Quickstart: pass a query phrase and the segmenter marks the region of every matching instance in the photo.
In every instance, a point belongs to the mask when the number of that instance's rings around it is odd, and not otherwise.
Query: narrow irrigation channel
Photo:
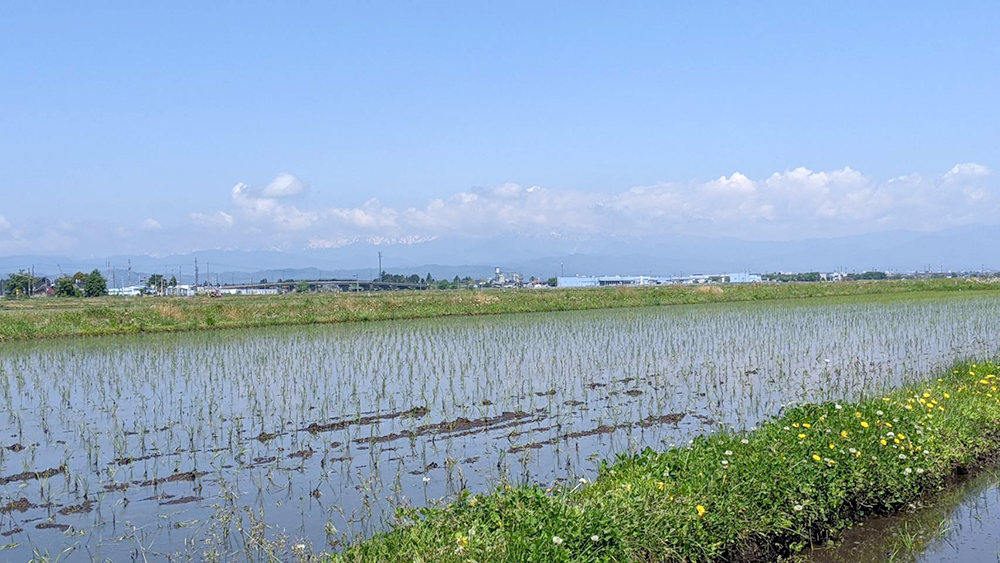
[[[1000,466],[995,462],[970,473],[954,476],[942,491],[927,496],[907,506],[897,513],[867,520],[846,531],[835,545],[815,549],[797,563],[996,563],[1000,558]]]
[[[0,559],[25,560],[40,556],[67,561],[142,559],[149,561],[298,559],[321,553],[349,554],[350,547],[394,528],[408,509],[447,506],[505,486],[543,485],[537,498],[528,494],[524,502],[538,502],[573,489],[596,492],[604,460],[633,459],[643,451],[686,451],[690,441],[748,431],[805,403],[853,402],[921,381],[963,359],[1000,356],[1000,297],[991,292],[956,292],[948,295],[872,296],[776,302],[720,304],[186,333],[2,344],[0,358]],[[719,509],[707,498],[687,508],[692,524],[712,522]],[[461,535],[474,547],[466,529],[454,529],[442,544],[453,556]]]

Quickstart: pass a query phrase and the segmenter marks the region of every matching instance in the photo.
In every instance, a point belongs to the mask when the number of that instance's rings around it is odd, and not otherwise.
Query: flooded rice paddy
[[[0,558],[25,561],[34,557],[65,561],[115,560],[160,561],[263,559],[270,548],[294,556],[332,549],[347,538],[379,531],[396,505],[428,505],[446,500],[462,490],[485,491],[503,481],[551,483],[593,476],[600,460],[647,447],[665,449],[724,426],[750,428],[794,401],[848,400],[927,376],[958,359],[995,357],[1000,347],[1000,295],[979,292],[975,295],[778,302],[486,317],[112,338],[1,345],[0,369]]]

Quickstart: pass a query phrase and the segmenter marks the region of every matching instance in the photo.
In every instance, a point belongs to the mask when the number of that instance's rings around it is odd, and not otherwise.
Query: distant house
[[[644,276],[579,276],[565,277],[557,277],[557,286],[561,288],[579,288],[588,287],[654,285],[674,283],[676,280],[672,278]]]
[[[729,283],[758,283],[762,281],[762,276],[759,274],[753,274],[745,272],[740,272],[736,273],[732,273],[728,275]]]
[[[108,288],[107,293],[111,296],[133,297],[143,295],[147,289],[145,286],[139,286],[130,286],[122,288]]]
[[[279,288],[223,288],[218,290],[219,294],[232,295],[276,295],[280,293]]]
[[[166,287],[166,296],[191,297],[196,296],[197,289],[195,286],[191,285],[176,285],[178,286]]]

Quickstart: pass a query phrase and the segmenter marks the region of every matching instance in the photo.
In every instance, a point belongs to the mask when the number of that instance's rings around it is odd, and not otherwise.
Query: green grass
[[[1000,450],[1000,402],[996,375],[1000,366],[971,364],[921,385],[909,386],[857,404],[814,404],[795,407],[750,433],[718,432],[696,439],[690,446],[661,452],[648,451],[604,465],[593,483],[570,484],[552,491],[533,486],[502,487],[489,494],[467,495],[444,507],[398,511],[393,530],[362,541],[331,558],[335,562],[604,562],[608,561],[673,562],[768,560],[792,555],[815,543],[821,544],[847,526],[872,515],[890,513],[940,488],[956,468],[972,466]]]
[[[841,296],[906,294],[917,292],[1000,290],[1000,282],[970,279],[866,282],[770,284],[718,286],[669,286],[630,288],[397,292],[365,294],[310,294],[274,296],[233,296],[218,298],[158,298],[36,299],[20,301],[0,301],[0,340],[236,328],[471,315],[560,311],[687,304]]]

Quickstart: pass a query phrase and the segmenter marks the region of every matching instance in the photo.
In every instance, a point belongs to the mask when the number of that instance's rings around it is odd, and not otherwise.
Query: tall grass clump
[[[486,562],[725,561],[769,559],[790,555],[829,538],[858,520],[898,509],[941,487],[949,476],[994,456],[1000,449],[1000,398],[996,364],[965,364],[938,378],[852,404],[827,403],[798,405],[749,432],[719,432],[694,439],[690,445],[662,452],[646,451],[603,465],[596,480],[546,490],[536,486],[501,486],[491,494],[465,495],[445,507],[398,511],[394,530],[359,542],[331,558],[338,563],[367,561]]]

